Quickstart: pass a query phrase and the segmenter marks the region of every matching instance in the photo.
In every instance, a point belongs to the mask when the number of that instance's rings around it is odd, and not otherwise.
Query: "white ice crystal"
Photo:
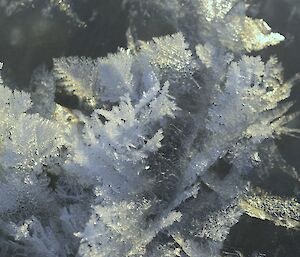
[[[248,174],[265,170],[259,177],[267,176],[269,165],[263,166],[266,153],[268,143],[283,134],[295,136],[300,130],[288,126],[298,113],[288,113],[293,103],[288,101],[294,81],[284,81],[283,69],[276,58],[272,57],[265,63],[260,56],[246,54],[281,42],[285,37],[272,31],[264,21],[247,17],[245,1],[231,0],[146,1],[126,0],[130,7],[130,29],[135,32],[131,48],[127,50],[123,49],[104,58],[68,57],[55,58],[52,72],[38,67],[31,80],[31,94],[9,89],[1,79],[0,93],[0,256],[68,256],[105,257],[142,256],[149,257],[170,256],[213,257],[220,256],[224,241],[244,211],[254,217],[267,217],[256,213],[256,209],[263,209],[263,203],[250,195]],[[158,23],[167,21],[172,27],[174,34],[154,38],[146,42],[139,37],[148,25],[140,20],[145,16]],[[64,107],[56,103],[55,94],[70,97],[78,102],[75,107]],[[49,1],[53,5],[70,7],[67,1]],[[295,215],[288,215],[275,224],[281,225]],[[291,210],[299,208],[295,201],[284,201],[292,205]],[[282,200],[277,198],[278,207],[282,205]],[[270,210],[267,219],[273,220]],[[289,169],[296,180],[295,172]]]
[[[57,150],[62,144],[62,139],[59,130],[60,130],[59,125],[43,118],[38,114],[32,114],[26,113],[30,108],[32,104],[30,99],[30,95],[24,92],[12,91],[0,84],[0,90],[1,98],[0,103],[2,107],[0,111],[1,115],[0,138],[0,150],[1,166],[6,169],[10,168],[25,169],[33,169],[42,164],[44,158],[57,154]]]

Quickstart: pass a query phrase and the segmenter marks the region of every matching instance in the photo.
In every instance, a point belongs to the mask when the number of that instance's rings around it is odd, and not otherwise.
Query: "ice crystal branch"
[[[122,49],[104,58],[64,57],[54,59],[52,72],[39,67],[31,78],[31,94],[10,89],[0,84],[0,116],[0,194],[0,242],[1,256],[102,256],[106,257],[127,256],[221,256],[222,244],[243,213],[262,219],[272,220],[277,225],[298,229],[298,202],[266,194],[250,194],[251,175],[263,179],[278,161],[278,153],[271,157],[269,144],[274,138],[283,135],[295,135],[300,130],[289,126],[298,113],[288,113],[293,103],[288,101],[294,81],[284,81],[283,69],[274,56],[264,63],[261,57],[247,54],[281,42],[285,37],[272,31],[264,21],[251,18],[246,15],[246,4],[242,1],[207,0],[171,1],[142,1],[128,0],[131,10],[130,22],[133,40],[130,50]],[[140,22],[146,12],[159,23],[170,22],[174,34],[143,41],[142,31],[147,31],[145,22]],[[76,105],[64,107],[55,103],[55,93],[75,99]],[[288,173],[299,184],[299,177],[291,167]],[[70,6],[64,1],[50,1],[62,4],[62,8]],[[277,214],[282,206],[286,210]],[[154,7],[157,12],[151,16]]]

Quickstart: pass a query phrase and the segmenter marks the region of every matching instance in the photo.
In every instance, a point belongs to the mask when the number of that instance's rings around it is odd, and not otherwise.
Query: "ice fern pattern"
[[[210,257],[223,256],[223,244],[231,229],[239,220],[242,215],[271,220],[278,226],[299,229],[299,203],[294,199],[283,199],[260,190],[250,178],[257,176],[262,180],[269,175],[273,166],[284,162],[273,140],[284,135],[296,136],[300,131],[291,124],[297,114],[290,111],[294,103],[288,99],[296,79],[285,81],[281,65],[274,55],[265,63],[256,51],[280,43],[285,37],[272,31],[264,21],[246,16],[247,7],[244,1],[206,0],[139,1],[127,0],[126,4],[130,6],[130,28],[132,41],[128,48],[101,58],[65,57],[53,59],[53,71],[47,71],[45,67],[38,68],[32,75],[30,93],[12,90],[1,80],[0,89],[0,256],[49,256],[120,257],[131,256],[160,257],[170,256]],[[147,40],[147,24],[141,22],[146,12],[158,23],[168,22],[175,33]],[[75,99],[75,106],[63,106],[56,102],[55,94]],[[281,171],[299,184],[299,177],[294,168],[285,166]],[[279,206],[289,206],[280,218],[276,215]],[[49,1],[57,4],[69,6],[68,1]]]

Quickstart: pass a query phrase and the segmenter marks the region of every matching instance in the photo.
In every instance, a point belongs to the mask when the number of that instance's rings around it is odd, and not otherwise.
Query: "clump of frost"
[[[273,32],[264,21],[246,17],[246,3],[236,0],[190,0],[182,4],[180,0],[164,1],[145,1],[127,0],[131,8],[131,28],[133,41],[128,50],[120,49],[118,53],[110,54],[105,58],[65,57],[54,59],[53,71],[49,72],[42,68],[37,69],[31,80],[31,94],[10,90],[1,81],[0,90],[0,173],[0,256],[101,256],[105,257],[128,256],[221,256],[223,244],[233,225],[237,223],[244,212],[262,218],[258,213],[268,213],[267,218],[277,225],[284,226],[286,220],[296,219],[288,215],[298,208],[297,201],[285,201],[276,197],[278,203],[290,203],[291,209],[280,221],[273,219],[277,211],[265,203],[273,197],[253,196],[254,188],[248,174],[256,174],[262,179],[267,176],[273,161],[265,156],[271,147],[276,152],[274,140],[284,134],[293,136],[300,131],[287,125],[297,116],[288,112],[292,104],[288,100],[294,81],[284,81],[282,67],[274,56],[264,63],[260,57],[247,54],[280,43],[285,37]],[[153,17],[159,16],[157,22],[168,22],[176,33],[141,42],[141,30],[149,24],[139,22],[146,13],[152,13],[155,7],[157,11]],[[72,109],[55,103],[55,92],[76,99],[77,104]],[[291,222],[289,228],[298,229],[299,223]],[[298,180],[291,167],[288,175]],[[279,160],[279,154],[274,155],[274,162]],[[259,212],[252,212],[253,208],[260,208]]]

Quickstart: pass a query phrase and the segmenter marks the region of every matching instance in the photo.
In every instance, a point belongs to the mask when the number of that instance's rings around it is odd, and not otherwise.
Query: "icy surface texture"
[[[223,242],[243,214],[272,222],[295,231],[299,228],[299,204],[295,198],[286,199],[258,189],[276,165],[295,182],[295,189],[300,185],[297,171],[286,164],[279,154],[274,141],[284,135],[296,136],[300,131],[290,125],[297,114],[288,111],[294,103],[288,100],[295,80],[284,81],[283,69],[275,56],[265,61],[254,52],[282,42],[285,37],[272,31],[265,21],[247,17],[245,2],[236,0],[141,1],[127,0],[125,4],[130,6],[129,47],[103,58],[65,57],[53,59],[53,71],[48,71],[42,67],[35,71],[31,80],[31,94],[9,89],[2,81],[0,87],[0,232],[0,256],[75,256],[96,257],[145,256],[161,257],[168,256],[212,257],[223,256]],[[145,40],[152,32],[147,30],[155,18],[158,24],[168,22],[173,34]],[[56,92],[76,100],[76,105],[71,108],[57,104],[54,97]],[[13,5],[6,3],[9,12],[34,1],[15,1]],[[64,6],[69,7],[67,1],[50,1]]]

